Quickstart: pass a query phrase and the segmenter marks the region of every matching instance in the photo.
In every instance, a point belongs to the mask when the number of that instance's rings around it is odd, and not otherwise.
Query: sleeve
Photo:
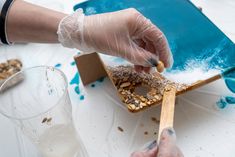
[[[6,23],[8,10],[11,6],[13,2],[13,0],[0,0],[0,40],[1,38],[0,43],[6,44],[10,44],[10,42],[8,40],[6,32]]]
[[[1,15],[2,9],[4,4],[6,0],[0,0],[0,17]],[[2,38],[2,35],[0,33],[0,39]],[[2,44],[1,39],[0,42],[0,44]],[[0,27],[2,27],[1,25]]]
[[[2,8],[6,0],[0,0],[0,11],[2,11]]]

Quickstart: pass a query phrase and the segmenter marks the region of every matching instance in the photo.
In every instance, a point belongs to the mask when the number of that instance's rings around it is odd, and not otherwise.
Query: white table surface
[[[159,117],[160,107],[154,107],[141,113],[131,114],[123,108],[120,102],[112,90],[108,81],[104,79],[104,82],[95,82],[95,87],[90,87],[84,88],[80,82],[79,86],[82,93],[78,95],[74,90],[76,85],[69,85],[69,89],[70,96],[74,110],[74,119],[75,123],[91,157],[114,157],[127,156],[133,151],[139,148],[148,141],[156,139],[157,135],[154,135],[159,126],[151,121],[151,116]],[[177,102],[175,116],[175,129],[177,133],[178,141],[179,146],[187,157],[234,157],[235,151],[235,113],[235,106],[230,105],[223,109],[218,109],[214,104],[223,96],[232,95],[226,88],[223,81],[220,80],[197,90],[178,97]],[[77,70],[75,66],[70,64],[73,62],[73,57],[79,51],[64,48],[59,45],[33,44],[26,44],[24,45],[4,46],[0,47],[0,61],[11,58],[19,58],[23,61],[24,67],[29,67],[39,65],[49,65],[54,66],[59,63],[62,65],[59,68],[66,74],[69,82],[74,78]],[[193,0],[195,4],[203,8],[203,13],[207,15],[227,36],[235,42],[235,1],[231,0]],[[37,156],[36,149],[18,132],[16,132],[10,121],[6,118],[0,115],[0,157],[32,157]],[[68,13],[72,13],[72,7],[80,0],[66,0],[68,1],[58,0],[39,1],[34,0],[34,2],[54,9],[63,11]],[[114,58],[104,57],[106,61],[112,62]],[[123,127],[124,132],[118,131],[117,126]],[[80,101],[81,95],[84,95],[85,99]],[[148,135],[144,135],[144,131],[148,131]]]

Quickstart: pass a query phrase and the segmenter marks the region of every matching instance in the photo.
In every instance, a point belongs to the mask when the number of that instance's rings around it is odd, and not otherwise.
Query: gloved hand
[[[171,67],[173,59],[166,38],[159,28],[152,24],[150,20],[146,19],[143,15],[134,9],[128,9],[115,12],[86,16],[84,15],[82,10],[80,9],[73,14],[68,16],[61,20],[57,31],[58,39],[63,46],[71,48],[76,48],[85,52],[99,52],[104,53],[110,55],[121,57],[131,62],[135,65],[137,70],[142,70],[148,71],[149,67],[156,66],[159,60],[160,60],[164,63],[165,67]]]
[[[139,151],[132,153],[131,157],[183,157],[183,155],[179,148],[176,145],[176,136],[173,128],[166,128],[168,129],[164,129],[161,135],[160,143],[158,147],[156,144],[156,141],[150,145],[147,149],[143,151]]]

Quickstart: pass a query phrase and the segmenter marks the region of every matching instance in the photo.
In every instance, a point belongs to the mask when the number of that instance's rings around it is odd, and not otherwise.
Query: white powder
[[[199,80],[204,80],[220,73],[220,70],[214,69],[212,69],[208,71],[203,70],[203,68],[193,68],[195,69],[191,69],[182,71],[178,70],[169,72],[165,72],[164,75],[166,78],[172,81],[179,83],[191,84]]]

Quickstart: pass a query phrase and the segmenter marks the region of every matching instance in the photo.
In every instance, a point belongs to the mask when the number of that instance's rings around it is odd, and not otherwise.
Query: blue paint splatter
[[[80,90],[79,86],[76,86],[74,89],[75,92],[79,95],[80,94]]]
[[[71,66],[74,66],[76,64],[74,60],[73,62],[70,63]]]
[[[79,86],[80,81],[79,80],[79,73],[76,73],[72,80],[70,81],[70,85],[71,85],[75,84],[76,86],[74,88],[74,92],[75,90],[76,94],[80,95],[81,93]],[[84,95],[81,95],[80,98],[80,100],[84,100]]]
[[[59,62],[58,65],[57,63],[54,67],[58,68],[62,66]]]
[[[225,109],[223,108],[227,107],[227,105],[231,104],[235,104],[235,97],[227,96],[226,97],[222,97],[219,101],[216,102],[217,107],[221,109]]]
[[[224,100],[226,99],[222,98],[220,100],[216,102],[217,107],[221,109],[223,109],[229,104]]]
[[[230,104],[235,104],[235,97],[234,97],[229,96],[225,97],[226,101]]]
[[[79,85],[79,73],[76,73],[72,80],[70,81],[70,85],[76,84],[74,85]]]
[[[98,79],[97,82],[101,82],[99,83],[103,82],[105,77],[102,77]]]
[[[94,89],[95,85],[96,84],[91,84],[91,88],[92,86]]]
[[[80,100],[84,100],[85,96],[84,98],[84,95],[81,95],[80,98]]]

